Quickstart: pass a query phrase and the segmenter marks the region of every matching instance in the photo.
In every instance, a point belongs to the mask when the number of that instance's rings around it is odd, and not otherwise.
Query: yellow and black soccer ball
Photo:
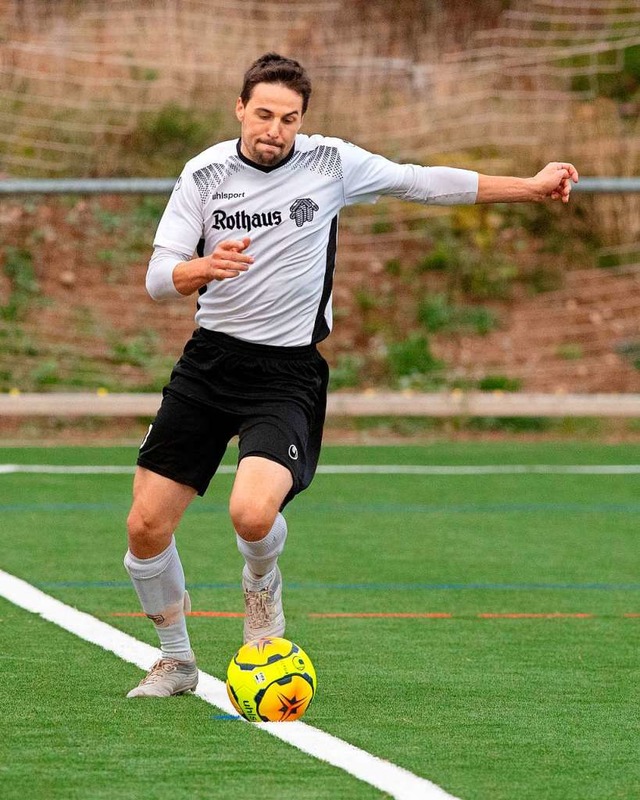
[[[228,666],[226,686],[229,698],[240,715],[252,722],[269,722],[298,720],[302,717],[314,697],[317,683],[315,669],[308,655],[296,644],[284,638],[268,637],[246,642],[232,658]]]

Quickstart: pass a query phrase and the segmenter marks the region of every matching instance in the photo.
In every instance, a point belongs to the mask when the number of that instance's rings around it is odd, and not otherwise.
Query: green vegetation
[[[158,110],[141,114],[133,131],[117,144],[118,150],[117,160],[119,173],[137,176],[144,175],[155,176],[159,175],[178,176],[186,159],[185,154],[196,154],[215,142],[227,137],[230,116],[227,109],[212,108],[210,101],[206,104],[207,112],[170,102]]]
[[[553,422],[550,418],[544,417],[476,417],[468,420],[466,425],[469,431],[482,431],[484,432],[495,431],[512,434],[523,433],[542,433],[552,431],[554,427]]]
[[[362,372],[364,364],[364,358],[356,354],[340,354],[330,374],[330,390],[335,390],[351,388],[356,388],[360,385],[362,378]]]
[[[580,360],[584,355],[584,349],[582,345],[578,344],[563,344],[558,347],[557,354],[561,357],[567,360]]]
[[[442,385],[443,362],[433,356],[428,339],[424,335],[413,334],[403,340],[391,342],[388,346],[387,362],[389,373],[397,388],[417,388],[426,389]]]
[[[9,283],[9,296],[5,303],[0,304],[0,319],[11,322],[15,322],[23,317],[38,291],[38,283],[35,276],[32,253],[24,247],[9,246],[5,248],[2,269]]]
[[[418,307],[418,320],[428,332],[475,333],[483,336],[499,326],[497,314],[491,309],[480,306],[468,306],[451,304],[445,294],[439,293],[421,300]]]
[[[499,391],[514,392],[518,391],[522,388],[521,381],[501,375],[487,375],[478,382],[478,388],[482,391]]]
[[[576,73],[571,82],[571,88],[573,92],[593,93],[595,88],[596,96],[610,99],[622,104],[640,100],[640,45],[633,45],[622,50],[622,64],[619,69],[619,57],[616,50],[605,51],[598,54],[597,61],[602,70],[593,75],[593,56],[589,54],[571,57],[565,61]],[[581,67],[585,69],[584,75],[579,73]]]
[[[433,246],[417,266],[419,272],[439,271],[446,274],[447,284],[447,294],[451,297],[458,295],[478,300],[507,299],[516,280],[521,275],[514,262],[504,254],[504,248],[500,246],[500,231],[508,222],[498,213],[483,206],[464,206],[454,208],[447,217],[436,219],[428,235],[433,241]]]
[[[145,366],[157,351],[157,335],[153,332],[146,332],[141,335],[124,339],[120,339],[113,334],[111,348],[111,360],[116,364],[129,364],[135,366]]]
[[[628,340],[618,344],[616,348],[617,352],[630,361],[636,369],[640,369],[640,340]]]
[[[636,264],[640,261],[640,249],[637,245],[633,245],[617,251],[605,251],[597,255],[597,266],[604,269],[608,269],[613,268]]]
[[[27,199],[7,207],[7,218],[16,218],[16,224],[6,226],[6,239],[0,254],[0,276],[8,290],[0,300],[0,392],[16,387],[23,391],[107,387],[111,392],[162,388],[185,339],[169,342],[164,324],[149,327],[147,317],[140,315],[138,328],[120,332],[121,303],[150,303],[144,292],[144,269],[166,197]],[[567,249],[573,252],[576,244],[565,233],[572,222],[543,208],[463,208],[433,217],[410,217],[412,236],[420,238],[409,254],[402,241],[402,214],[393,214],[384,200],[374,211],[364,207],[347,216],[344,227],[363,230],[359,220],[385,222],[386,232],[380,234],[380,248],[387,258],[357,280],[344,304],[336,301],[332,389],[357,389],[366,386],[388,386],[429,390],[444,387],[473,388],[474,384],[455,374],[437,354],[437,338],[455,335],[484,336],[501,327],[501,310],[512,295],[558,288]],[[63,343],[55,344],[39,329],[37,308],[46,309],[56,331],[64,333]],[[345,349],[339,339],[343,328],[352,329],[353,343]],[[349,273],[348,260],[336,279]],[[192,311],[186,306],[181,311],[187,319]]]

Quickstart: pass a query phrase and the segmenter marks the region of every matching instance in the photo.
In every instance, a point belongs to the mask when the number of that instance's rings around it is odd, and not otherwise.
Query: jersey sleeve
[[[380,195],[392,196],[400,199],[435,205],[473,204],[476,200],[478,187],[478,172],[448,167],[427,167],[411,164],[398,164],[379,155],[371,153],[359,147],[345,143],[341,150],[343,166],[345,201],[347,205],[363,202],[375,202]]]
[[[180,175],[159,223],[153,243],[155,247],[163,247],[183,254],[187,257],[191,257],[195,251],[198,243],[203,235],[203,218],[202,203],[193,176],[191,169],[187,166]]]
[[[186,166],[177,182],[159,223],[154,240],[154,251],[149,263],[146,276],[146,287],[149,294],[154,300],[162,300],[181,296],[173,284],[173,270],[178,263],[189,260],[193,255],[202,236],[203,224],[202,206],[191,171]]]
[[[190,256],[159,246],[155,246],[148,267],[145,281],[146,289],[151,298],[157,301],[181,297],[173,282],[173,272],[178,263],[189,260]]]

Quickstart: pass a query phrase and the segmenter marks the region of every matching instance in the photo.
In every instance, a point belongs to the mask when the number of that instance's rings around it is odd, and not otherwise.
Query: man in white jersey
[[[147,276],[147,290],[155,300],[198,294],[197,328],[173,370],[159,412],[140,449],[128,522],[129,547],[124,561],[145,613],[155,623],[162,655],[129,697],[177,695],[196,688],[197,670],[184,616],[189,607],[184,576],[173,533],[194,496],[204,494],[231,438],[238,435],[239,457],[229,508],[239,550],[246,562],[241,576],[245,602],[244,640],[285,634],[281,575],[277,564],[288,530],[282,511],[288,502],[311,483],[318,461],[325,414],[328,368],[315,346],[329,334],[332,326],[331,302],[338,214],[345,205],[374,201],[380,194],[438,205],[555,200],[567,201],[578,171],[569,163],[552,162],[531,178],[488,176],[461,169],[397,164],[339,139],[299,133],[312,91],[308,76],[299,63],[270,52],[248,68],[236,109],[241,138],[214,145],[188,162],[179,178],[157,230]]]

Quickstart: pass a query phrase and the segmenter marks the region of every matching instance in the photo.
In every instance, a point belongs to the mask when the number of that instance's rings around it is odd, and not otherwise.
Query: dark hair
[[[302,114],[306,113],[311,93],[311,83],[305,69],[296,61],[273,52],[269,52],[256,60],[248,69],[245,74],[240,98],[245,106],[250,99],[254,88],[258,83],[280,83],[302,96]]]

